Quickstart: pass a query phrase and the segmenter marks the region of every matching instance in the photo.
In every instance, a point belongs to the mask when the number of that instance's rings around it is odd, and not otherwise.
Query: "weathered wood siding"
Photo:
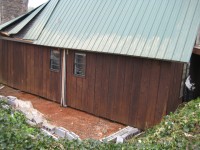
[[[60,102],[61,88],[61,72],[54,72],[50,70],[50,48],[46,47],[32,45],[9,41],[4,40],[0,40],[0,82],[7,85],[20,90],[41,96],[50,100]]]
[[[96,53],[86,53],[86,77],[78,77],[74,76],[74,59],[75,51],[69,51],[67,57],[67,79],[66,83],[67,97],[67,104],[72,107],[109,119],[136,127],[143,128],[151,126],[157,123],[161,120],[162,116],[174,109],[177,105],[181,103],[179,96],[181,81],[183,64],[167,62],[162,61],[130,57]]]

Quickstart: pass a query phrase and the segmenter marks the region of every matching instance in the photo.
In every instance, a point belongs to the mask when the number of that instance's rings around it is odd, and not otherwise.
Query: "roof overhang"
[[[0,39],[10,41],[19,42],[24,43],[33,44],[34,41],[29,40],[25,40],[18,38],[14,38],[8,37],[0,36]],[[1,34],[3,34],[2,31]]]

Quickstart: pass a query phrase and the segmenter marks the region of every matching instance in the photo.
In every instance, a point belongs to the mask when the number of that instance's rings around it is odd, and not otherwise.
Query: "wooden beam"
[[[0,36],[0,39],[3,39],[4,40],[17,42],[24,43],[32,44],[34,42],[30,40],[25,40],[17,38],[13,38]]]

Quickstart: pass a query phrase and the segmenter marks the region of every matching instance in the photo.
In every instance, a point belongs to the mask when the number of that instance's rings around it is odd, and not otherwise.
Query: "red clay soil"
[[[4,88],[0,90],[0,95],[9,96],[14,96],[21,100],[27,101],[31,101],[33,105],[33,107],[43,113],[45,117],[50,123],[55,125],[57,126],[61,126],[75,133],[80,136],[81,139],[100,139],[109,135],[115,132],[124,127],[123,125],[103,119],[87,113],[77,110],[70,108],[66,108],[60,107],[60,105],[56,103],[47,100],[43,98],[16,90],[5,86]]]

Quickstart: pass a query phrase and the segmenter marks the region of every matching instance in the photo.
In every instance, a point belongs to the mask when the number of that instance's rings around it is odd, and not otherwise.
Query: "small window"
[[[58,50],[51,50],[50,62],[50,66],[51,70],[58,71],[60,70],[60,51]]]
[[[74,74],[77,76],[85,76],[86,61],[86,54],[75,53],[75,57],[74,68]]]

